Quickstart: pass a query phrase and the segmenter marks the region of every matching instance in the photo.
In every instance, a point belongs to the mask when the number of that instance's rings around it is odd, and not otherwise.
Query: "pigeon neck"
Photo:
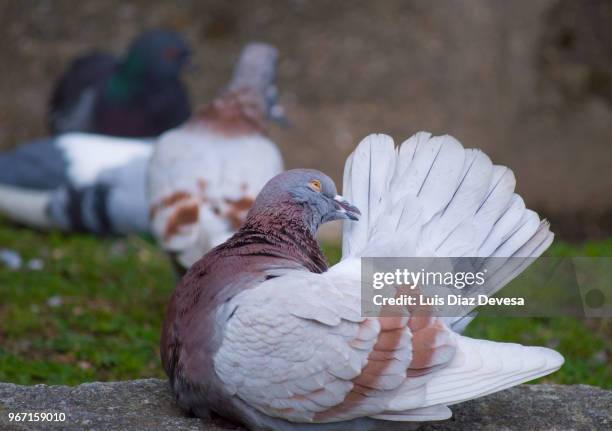
[[[129,53],[119,64],[114,74],[110,77],[108,85],[108,95],[114,99],[126,99],[141,92],[146,88],[150,91],[154,88],[160,88],[168,85],[168,77],[164,78],[154,73],[153,68],[148,67],[141,54],[136,53]]]
[[[266,112],[261,98],[257,95],[257,91],[249,88],[245,88],[240,90],[226,93],[218,98],[211,104],[202,110],[195,118],[195,122],[202,122],[214,130],[227,136],[233,136],[255,134],[267,135],[268,125]]]
[[[284,204],[257,210],[255,214],[250,214],[245,223],[235,236],[245,241],[260,244],[263,250],[276,254],[280,257],[288,258],[297,262],[312,272],[319,273],[325,272],[328,267],[327,262],[319,245],[315,238],[316,228],[313,232],[311,221],[306,213],[305,208],[298,204],[286,202]]]
[[[109,78],[107,89],[107,94],[110,99],[115,100],[121,100],[128,99],[136,93],[143,87],[143,71],[135,64],[135,60],[131,61],[126,61],[120,64],[116,72]]]

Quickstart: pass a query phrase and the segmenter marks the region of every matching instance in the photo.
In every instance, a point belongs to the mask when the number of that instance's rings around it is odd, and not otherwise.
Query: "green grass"
[[[136,237],[121,239],[101,239],[83,235],[41,234],[0,222],[0,249],[7,248],[17,251],[26,262],[31,259],[42,259],[45,268],[39,271],[24,269],[14,271],[0,266],[0,380],[24,384],[44,383],[73,385],[86,381],[163,377],[158,351],[159,331],[166,303],[175,285],[175,279],[170,266],[164,255],[149,241]],[[566,318],[492,318],[483,316],[476,319],[467,330],[470,336],[554,347],[566,356],[566,363],[562,369],[544,380],[562,383],[585,383],[612,388],[612,329],[609,321]],[[612,240],[582,244],[577,246],[557,242],[549,254],[564,256],[612,256]],[[325,251],[331,262],[339,259],[339,247],[326,246]]]
[[[125,239],[101,239],[85,236],[44,235],[9,226],[0,224],[0,246],[16,250],[24,259],[41,258],[45,263],[42,271],[0,269],[0,380],[26,384],[42,382],[54,384],[76,384],[84,381],[101,380],[113,380],[162,375],[158,357],[159,331],[166,303],[176,281],[167,260],[153,245],[137,237]]]

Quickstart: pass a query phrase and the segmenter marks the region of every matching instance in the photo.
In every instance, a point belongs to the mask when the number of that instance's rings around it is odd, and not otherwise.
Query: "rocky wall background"
[[[168,2],[154,1],[79,1],[12,0],[0,2],[0,149],[46,134],[45,116],[46,102],[53,80],[72,56],[94,46],[120,52],[135,34],[149,27],[165,27],[182,31],[194,46],[197,70],[186,74],[194,105],[204,104],[223,86],[242,45],[251,40],[264,40],[277,46],[281,52],[279,83],[282,99],[294,126],[288,129],[274,129],[272,134],[284,152],[288,167],[317,167],[340,181],[344,159],[360,139],[372,132],[386,132],[399,142],[419,130],[453,134],[467,146],[482,148],[496,163],[510,165],[518,178],[518,189],[528,204],[552,220],[553,229],[568,239],[604,236],[612,232],[612,48],[612,3],[604,1],[540,0],[498,0],[442,1],[388,0],[377,1],[291,0],[238,1],[206,0]]]

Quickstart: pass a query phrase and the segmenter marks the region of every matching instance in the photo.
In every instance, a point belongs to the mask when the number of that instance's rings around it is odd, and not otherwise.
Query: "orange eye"
[[[319,180],[311,180],[309,184],[315,191],[320,192],[321,190],[321,184]]]

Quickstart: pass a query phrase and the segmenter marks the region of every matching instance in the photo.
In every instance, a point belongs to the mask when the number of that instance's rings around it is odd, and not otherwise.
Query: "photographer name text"
[[[407,295],[405,294],[393,297],[389,297],[379,294],[373,296],[373,304],[379,306],[481,306],[485,305],[494,306],[525,306],[525,299],[521,297],[492,298],[482,294],[475,296],[465,296],[458,294],[450,294],[446,296],[437,295],[429,296],[421,294],[415,295]]]

